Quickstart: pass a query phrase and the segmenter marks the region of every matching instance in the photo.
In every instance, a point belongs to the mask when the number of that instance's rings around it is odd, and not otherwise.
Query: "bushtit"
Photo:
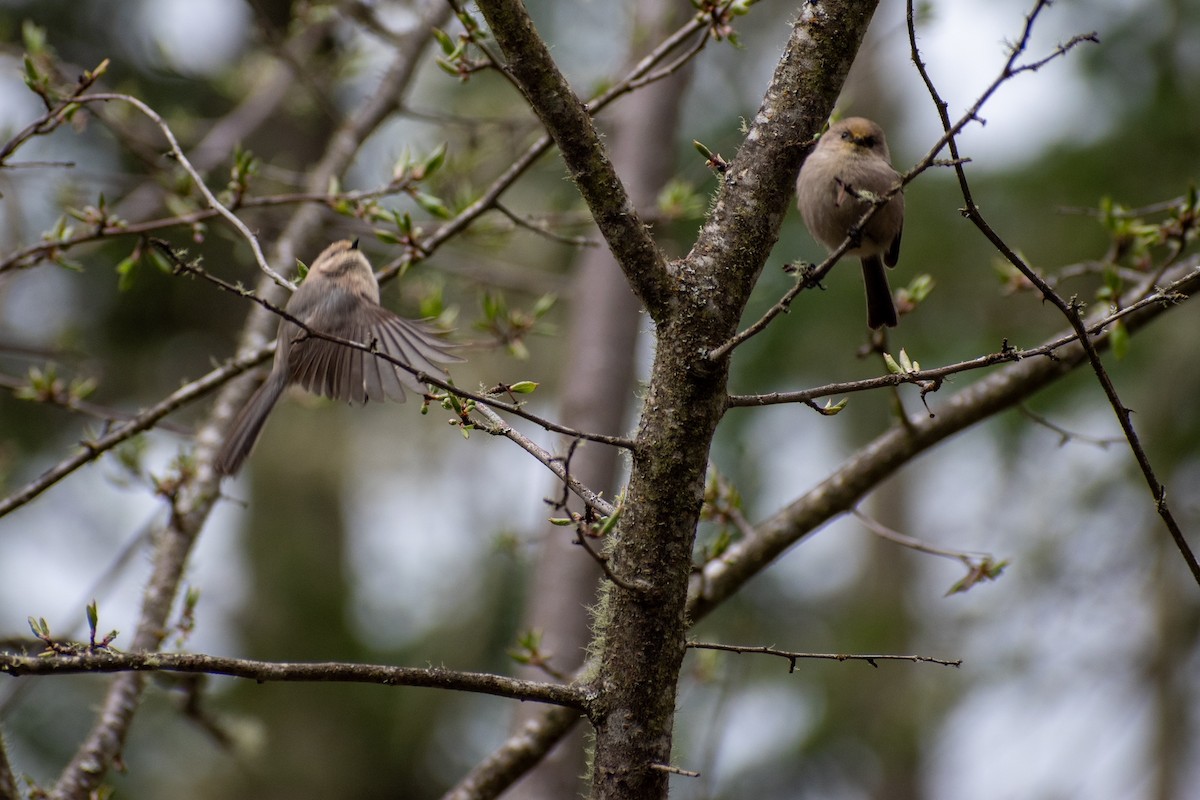
[[[341,240],[329,246],[316,259],[303,282],[287,302],[285,310],[311,330],[368,345],[416,369],[444,380],[447,374],[437,365],[460,361],[426,324],[400,318],[380,305],[379,287],[367,258],[357,249],[357,241]],[[412,374],[372,354],[312,336],[296,324],[284,318],[280,323],[273,366],[269,376],[239,413],[213,465],[219,475],[234,475],[252,450],[269,415],[287,385],[295,383],[316,394],[356,404],[387,399],[404,402],[404,386],[420,394],[426,389]]]
[[[870,206],[870,201],[858,194],[863,191],[881,198],[900,183],[901,177],[889,162],[889,152],[882,129],[875,122],[859,117],[842,119],[829,128],[804,162],[797,180],[797,203],[808,230],[817,241],[831,251],[839,247]],[[866,289],[868,326],[873,329],[897,326],[897,315],[884,267],[897,264],[903,224],[904,204],[902,193],[898,193],[876,211],[845,255],[860,257]]]

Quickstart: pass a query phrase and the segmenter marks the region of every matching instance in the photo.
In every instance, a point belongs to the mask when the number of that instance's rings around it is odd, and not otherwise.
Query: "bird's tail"
[[[870,256],[862,259],[862,268],[866,291],[868,325],[872,330],[884,327],[895,327],[899,321],[883,263],[878,256]]]
[[[273,370],[271,374],[250,399],[237,416],[224,443],[214,461],[214,469],[220,475],[232,475],[237,472],[254,447],[270,413],[286,386],[286,376],[280,372]]]

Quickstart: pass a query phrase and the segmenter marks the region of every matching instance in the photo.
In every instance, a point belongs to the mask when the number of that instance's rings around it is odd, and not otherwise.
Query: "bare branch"
[[[821,483],[757,526],[755,536],[734,543],[717,558],[709,561],[690,583],[688,610],[690,618],[697,621],[711,611],[784,551],[835,517],[850,510],[885,477],[950,436],[1024,400],[1088,361],[1087,355],[1073,333],[1068,335],[1073,343],[1055,350],[1055,358],[1031,358],[1008,364],[945,399],[934,418],[921,414],[910,416],[865,446]],[[1161,298],[1157,303],[1141,305],[1137,311],[1124,317],[1125,325],[1132,334],[1176,305]],[[1200,272],[1181,264],[1170,272],[1175,279],[1168,297],[1192,295],[1200,291]],[[1105,331],[1092,340],[1094,347],[1104,349],[1110,344]]]
[[[270,267],[262,251],[257,238],[241,220],[220,202],[208,187],[203,178],[187,158],[170,128],[159,114],[138,98],[129,95],[114,93],[97,93],[77,98],[77,102],[97,102],[118,101],[130,104],[146,116],[157,126],[169,143],[172,155],[188,174],[211,208],[230,223],[248,242],[260,269],[279,285],[294,290],[295,286],[289,281]]]
[[[999,351],[955,364],[903,373],[890,373],[873,378],[829,384],[811,389],[755,395],[734,395],[729,398],[729,407],[751,407],[787,403],[808,403],[819,398],[862,392],[887,387],[911,384],[921,387],[923,394],[940,389],[947,377],[957,374],[1035,357],[1055,357],[1057,352],[1079,341],[1078,334],[1072,330],[1036,347],[1020,350],[1008,346],[1007,340]],[[1109,328],[1113,323],[1149,309],[1164,310],[1190,296],[1195,290],[1189,277],[1185,274],[1162,290],[1131,305],[1108,314],[1099,314],[1086,324],[1086,330],[1093,336],[1098,336]]]
[[[30,401],[67,410],[108,423],[133,421],[136,415],[125,412],[100,406],[81,399],[74,394],[66,387],[60,390],[51,390]],[[0,373],[0,388],[8,389],[15,394],[27,392],[31,389],[28,381],[14,378]],[[189,436],[193,433],[189,428],[164,422],[158,428],[180,435]]]
[[[650,769],[661,771],[670,774],[676,774],[685,777],[700,777],[701,773],[698,771],[689,770],[675,766],[655,762],[650,764]]]
[[[689,641],[687,647],[693,649],[703,649],[746,654],[763,654],[780,657],[789,661],[789,672],[795,672],[797,661],[804,659],[846,661],[864,661],[877,668],[877,661],[904,661],[920,663],[931,663],[945,666],[960,667],[963,660],[948,660],[928,656],[887,654],[850,654],[816,653],[782,651],[768,646],[748,646]]]
[[[611,503],[603,499],[568,473],[561,459],[555,457],[535,443],[515,430],[483,403],[475,405],[475,410],[489,422],[483,429],[491,434],[506,437],[518,445],[545,466],[585,503],[603,516],[611,515],[615,510]]]
[[[94,85],[107,69],[107,59],[97,69],[85,72],[78,80],[70,95],[51,106],[37,119],[30,123],[0,147],[0,168],[10,167],[4,162],[23,145],[33,138],[50,133],[67,121],[68,115],[80,96]]]
[[[1115,414],[1151,494],[1157,511],[1196,582],[1200,586],[1200,565],[1168,505],[1165,487],[1157,477],[1133,424],[1130,410],[1124,405],[1086,330],[1080,306],[1074,299],[1064,299],[1016,253],[987,222],[975,202],[962,163],[957,163],[954,168],[965,205],[964,214],[1000,253],[1060,311],[1075,331],[1098,382]],[[1026,48],[1037,17],[1050,4],[1049,0],[1036,0],[1017,43],[1013,47],[1002,73],[976,103],[969,113],[974,117],[985,100],[1009,78],[1025,71],[1035,71],[1053,58],[1063,55],[1079,43],[1099,41],[1095,33],[1076,36],[1049,56],[1022,66],[1015,65]],[[908,0],[908,30],[913,60],[939,113],[953,160],[960,158],[954,136],[958,131],[950,125],[946,110],[947,105],[938,92],[920,56],[916,41],[913,2]]]
[[[105,648],[97,648],[92,651],[51,657],[0,654],[0,672],[15,677],[38,675],[137,672],[172,672],[231,676],[259,682],[361,683],[395,686],[427,687],[479,693],[562,706],[585,712],[588,707],[588,692],[576,686],[523,680],[496,675],[435,668],[416,668],[342,662],[271,662],[185,653],[125,653]]]
[[[141,412],[124,424],[119,425],[98,438],[80,443],[83,449],[75,455],[69,456],[17,491],[0,500],[0,518],[29,502],[46,490],[78,469],[132,437],[151,428],[166,415],[222,386],[230,379],[240,374],[270,354],[273,348],[265,347],[263,351],[233,360],[180,388],[155,405]]]
[[[483,800],[497,797],[544,756],[579,720],[579,714],[571,709],[553,708],[528,720],[506,740],[502,746],[478,764],[453,788],[443,796],[442,800]]]
[[[976,557],[992,558],[984,554],[975,554],[933,546],[886,526],[855,508],[851,512],[870,532],[883,539],[914,551],[962,562],[970,566]]]
[[[18,249],[0,259],[0,272],[27,267],[55,252],[68,250],[79,245],[115,237],[148,234],[175,227],[190,226],[220,215],[216,209],[204,208],[181,214],[133,223],[120,221],[86,229],[67,238],[41,242]],[[238,210],[271,208],[287,205],[310,203],[329,205],[339,202],[354,202],[385,197],[403,192],[412,184],[409,177],[375,189],[344,192],[335,194],[324,192],[298,192],[257,197],[241,197],[237,205]]]
[[[1069,430],[1053,422],[1044,416],[1035,412],[1026,405],[1022,404],[1017,408],[1021,414],[1039,425],[1059,434],[1059,446],[1064,446],[1071,441],[1075,441],[1093,445],[1106,450],[1111,445],[1125,441],[1118,437],[1097,437]]]

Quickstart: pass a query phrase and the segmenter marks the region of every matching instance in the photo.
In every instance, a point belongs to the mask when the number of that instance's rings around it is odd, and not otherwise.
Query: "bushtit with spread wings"
[[[881,198],[900,183],[901,177],[889,162],[889,152],[882,129],[875,122],[859,117],[842,119],[829,128],[804,162],[797,181],[797,203],[808,230],[817,241],[831,251],[839,247],[870,206],[870,200],[857,194],[864,191]],[[844,255],[861,257],[867,300],[868,326],[873,329],[897,326],[897,315],[884,266],[893,267],[897,263],[903,226],[904,204],[902,193],[898,193],[876,211],[860,233],[859,239]]]
[[[426,324],[400,318],[380,305],[380,289],[368,260],[357,248],[357,241],[341,240],[329,246],[317,258],[284,309],[311,330],[368,345],[426,374],[446,380],[446,373],[437,365],[460,361]],[[303,328],[285,318],[280,323],[272,372],[239,413],[213,465],[221,475],[234,475],[252,450],[269,415],[287,385],[295,383],[316,394],[356,404],[387,399],[404,402],[404,386],[420,394],[426,389],[412,374],[372,354],[309,335]]]

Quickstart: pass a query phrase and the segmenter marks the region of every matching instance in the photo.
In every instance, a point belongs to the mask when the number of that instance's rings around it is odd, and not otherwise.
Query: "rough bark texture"
[[[833,2],[805,5],[743,146],[725,174],[719,198],[692,252],[663,279],[661,256],[647,252],[644,235],[599,140],[519,3],[510,0],[479,3],[508,61],[510,71],[562,151],[564,161],[624,271],[657,323],[658,343],[649,390],[642,411],[622,519],[610,547],[610,566],[623,582],[643,586],[633,590],[607,587],[594,647],[599,656],[598,697],[592,717],[596,732],[592,797],[645,799],[666,796],[667,773],[653,766],[669,764],[677,679],[684,651],[685,610],[693,544],[711,441],[725,409],[728,359],[708,363],[705,354],[733,335],[751,290],[776,239],[791,196],[791,188],[807,143],[827,118],[875,8],[876,2]]]
[[[573,288],[567,350],[571,357],[563,372],[562,423],[580,430],[621,433],[628,422],[635,394],[635,351],[641,315],[639,305],[608,248],[590,248],[580,258]],[[595,604],[599,569],[564,528],[550,527],[541,543],[524,627],[542,632],[541,644],[558,670],[575,671],[582,663],[590,635],[589,607]],[[600,121],[611,145],[613,165],[625,182],[632,202],[637,209],[651,208],[660,190],[674,172],[679,109],[690,70],[684,69],[627,97]],[[561,742],[513,791],[524,799],[547,800],[579,796],[585,769],[584,732],[581,728]],[[678,0],[650,0],[638,4],[628,62],[632,63],[684,21]],[[570,472],[585,484],[612,498],[619,493],[622,463],[618,449],[585,445],[575,450]],[[517,715],[522,723],[542,713],[540,708],[523,704]],[[544,680],[544,672],[531,668],[526,677]],[[560,483],[550,494],[561,491]]]
[[[623,579],[644,581],[652,587],[644,593],[609,587],[601,644],[600,711],[592,719],[596,729],[593,798],[665,798],[668,773],[652,766],[669,764],[677,682],[684,651],[688,578],[711,441],[725,408],[728,359],[709,364],[703,355],[733,335],[750,292],[777,237],[803,153],[803,147],[826,119],[867,27],[875,2],[808,4],[795,25],[768,92],[739,153],[725,174],[720,197],[692,252],[675,270],[678,290],[658,330],[658,346],[648,395],[643,408],[625,510],[612,552],[612,567]]]

